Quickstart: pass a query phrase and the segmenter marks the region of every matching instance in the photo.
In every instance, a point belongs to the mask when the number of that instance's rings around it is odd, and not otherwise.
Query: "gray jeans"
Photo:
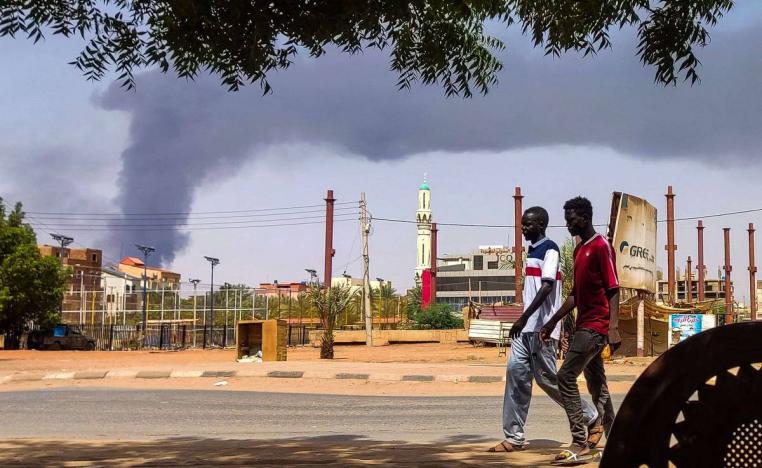
[[[578,329],[573,336],[570,344],[570,348],[558,373],[559,386],[563,399],[563,404],[569,420],[573,443],[580,445],[585,444],[587,439],[587,427],[590,422],[583,413],[583,405],[585,401],[581,399],[577,382],[579,375],[584,372],[588,390],[598,411],[601,415],[601,421],[608,435],[614,418],[614,411],[607,385],[603,361],[601,356],[601,352],[608,342],[607,336],[587,329]]]
[[[526,444],[524,429],[532,395],[532,383],[534,379],[549,397],[562,406],[562,398],[559,390],[556,369],[557,341],[552,339],[550,343],[543,344],[539,338],[539,332],[524,332],[518,338],[512,341],[510,355],[507,367],[507,374],[503,408],[503,430],[506,440],[514,445],[520,446]],[[597,409],[587,401],[582,401],[585,421],[590,423],[598,417]]]

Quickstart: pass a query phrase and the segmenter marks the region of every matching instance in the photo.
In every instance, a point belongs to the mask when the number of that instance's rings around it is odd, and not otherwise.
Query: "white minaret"
[[[432,220],[430,188],[426,180],[425,174],[423,184],[419,186],[418,204],[418,208],[416,212],[417,232],[417,256],[415,274],[415,281],[419,284],[424,270],[431,267],[431,263],[430,259],[431,253],[431,224]]]

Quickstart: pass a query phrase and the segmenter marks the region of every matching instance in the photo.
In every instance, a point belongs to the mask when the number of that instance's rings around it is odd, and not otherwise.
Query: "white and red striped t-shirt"
[[[553,281],[553,288],[550,294],[542,304],[532,315],[523,329],[523,333],[532,332],[539,332],[561,306],[561,291],[562,287],[559,267],[560,253],[557,244],[548,238],[544,238],[529,246],[525,269],[523,296],[525,310],[532,302],[541,288],[543,280]],[[551,338],[559,339],[560,329],[560,322],[553,331]]]

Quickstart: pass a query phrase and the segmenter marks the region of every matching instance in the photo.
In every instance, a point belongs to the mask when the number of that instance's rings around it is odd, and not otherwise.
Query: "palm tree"
[[[333,331],[335,327],[337,319],[346,309],[349,305],[352,298],[352,295],[349,288],[339,286],[335,286],[327,289],[316,287],[311,287],[308,291],[309,301],[316,309],[320,318],[323,331],[321,342],[320,359],[333,359],[334,355],[334,340]]]
[[[567,238],[562,245],[560,255],[560,269],[562,276],[562,301],[565,301],[570,294],[574,283],[574,257],[573,257],[575,246],[575,242],[573,238]]]

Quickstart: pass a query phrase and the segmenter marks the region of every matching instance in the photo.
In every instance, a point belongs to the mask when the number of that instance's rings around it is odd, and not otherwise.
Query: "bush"
[[[428,309],[420,310],[411,318],[420,326],[435,329],[446,329],[463,328],[464,324],[463,319],[455,316],[450,305],[446,304],[433,304]]]

